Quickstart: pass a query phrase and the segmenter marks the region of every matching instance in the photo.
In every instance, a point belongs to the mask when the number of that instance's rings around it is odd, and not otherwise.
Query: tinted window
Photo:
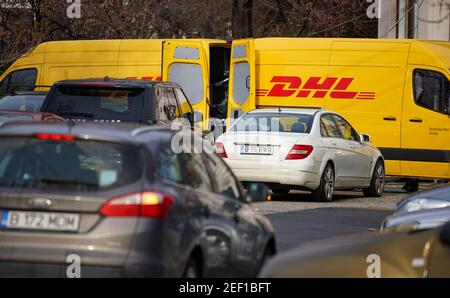
[[[182,183],[183,179],[182,175],[180,162],[177,154],[175,154],[172,150],[168,147],[163,149],[158,152],[157,168],[159,177],[173,182]]]
[[[182,170],[185,176],[185,184],[193,188],[209,192],[213,190],[211,182],[206,168],[204,164],[200,154],[182,153],[178,155],[180,159]]]
[[[181,111],[181,113],[183,116],[187,114],[192,114],[192,108],[189,102],[185,96],[181,89],[176,88],[174,89],[179,103]]]
[[[333,119],[334,119],[339,130],[343,138],[348,140],[359,141],[359,137],[357,133],[356,132],[346,120],[341,117],[336,115],[332,115]]]
[[[232,128],[233,131],[250,131],[273,132],[307,133],[310,132],[314,116],[306,114],[270,113],[249,113],[240,118]]]
[[[321,133],[323,137],[340,138],[340,135],[338,130],[334,122],[329,114],[328,114],[321,116]]]
[[[39,112],[41,108],[43,102],[45,98],[45,95],[8,95],[0,98],[0,110],[15,110],[35,112]]]
[[[420,70],[418,69],[414,71],[414,99],[417,105],[421,106],[428,109],[445,114],[449,114],[450,94],[450,84],[447,78],[442,74],[438,72],[429,70]]]
[[[32,188],[54,188],[66,190],[98,190],[122,186],[136,181],[141,177],[142,169],[142,162],[138,149],[134,147],[102,142],[90,141],[68,141],[64,142],[25,138],[2,138],[0,144],[0,186],[5,187]]]
[[[142,122],[143,113],[144,89],[107,88],[101,87],[69,86],[57,86],[51,96],[45,112],[53,113],[69,119],[84,119],[101,121],[132,122]]]
[[[235,178],[232,174],[229,169],[221,158],[215,154],[205,154],[206,159],[212,172],[211,175],[215,185],[215,192],[219,194],[223,195],[229,198],[239,200],[241,195],[240,193],[239,186]]]

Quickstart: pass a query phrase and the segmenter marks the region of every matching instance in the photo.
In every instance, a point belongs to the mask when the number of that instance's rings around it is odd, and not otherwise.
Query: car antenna
[[[278,107],[278,112],[281,113],[282,112],[281,107]]]

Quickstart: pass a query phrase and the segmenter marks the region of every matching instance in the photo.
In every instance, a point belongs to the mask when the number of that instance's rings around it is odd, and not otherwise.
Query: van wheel
[[[335,181],[335,175],[333,167],[330,163],[328,163],[325,168],[322,174],[320,184],[318,188],[312,192],[312,198],[319,201],[328,202],[332,201],[334,195]]]
[[[193,256],[191,256],[187,264],[183,274],[183,278],[200,278],[201,276],[201,271],[199,263]]]
[[[375,166],[374,171],[371,178],[370,186],[367,188],[363,189],[363,192],[365,196],[370,197],[381,197],[383,193],[385,184],[385,172],[384,163],[380,160],[378,160]]]

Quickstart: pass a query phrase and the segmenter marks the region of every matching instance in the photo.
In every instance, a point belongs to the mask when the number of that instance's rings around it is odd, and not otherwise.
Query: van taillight
[[[162,193],[150,191],[145,191],[147,192],[134,193],[110,199],[101,207],[100,212],[103,216],[110,217],[139,217],[162,218],[166,218],[168,214],[170,206],[174,204],[175,200],[172,196]]]
[[[226,158],[228,157],[225,149],[224,144],[219,142],[220,143],[215,143],[216,153],[222,157],[222,158]]]
[[[286,160],[295,160],[304,159],[308,157],[312,152],[313,150],[313,146],[309,145],[294,145],[290,151],[286,158]]]

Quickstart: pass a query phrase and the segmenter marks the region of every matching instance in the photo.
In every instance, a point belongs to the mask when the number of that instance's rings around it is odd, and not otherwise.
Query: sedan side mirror
[[[439,239],[441,243],[447,246],[450,246],[450,222],[447,222],[447,223],[443,225],[440,231],[439,235]]]
[[[361,142],[366,143],[370,143],[371,141],[371,136],[366,134],[361,134],[360,136]]]
[[[265,184],[261,183],[249,183],[247,186],[247,200],[249,203],[252,202],[257,202],[270,201],[271,199],[271,194],[269,189]]]

